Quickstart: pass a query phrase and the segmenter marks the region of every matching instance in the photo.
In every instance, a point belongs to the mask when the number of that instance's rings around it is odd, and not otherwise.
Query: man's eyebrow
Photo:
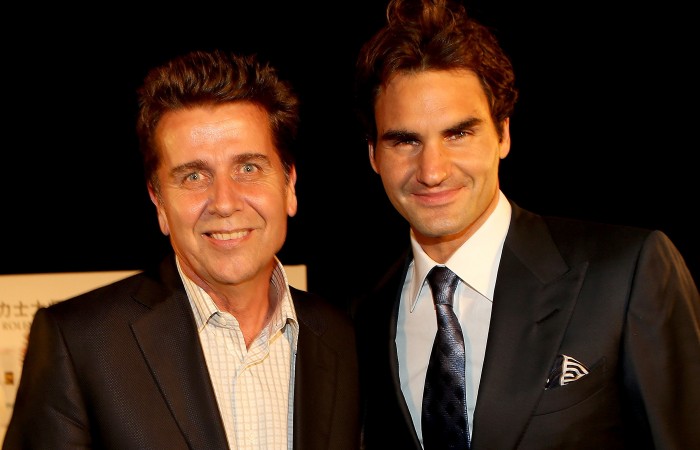
[[[234,162],[239,163],[244,163],[252,160],[257,161],[267,162],[270,160],[269,156],[261,153],[253,152],[249,152],[247,153],[243,153],[239,154],[234,157]]]
[[[202,160],[195,160],[173,167],[170,171],[171,175],[172,174],[199,169],[202,169],[207,167],[206,163]]]
[[[418,133],[412,132],[405,130],[389,130],[382,134],[380,137],[381,140],[402,141],[408,141],[419,140],[419,136]]]
[[[455,124],[443,130],[443,135],[452,134],[468,129],[473,128],[483,123],[483,119],[475,117],[473,117]]]

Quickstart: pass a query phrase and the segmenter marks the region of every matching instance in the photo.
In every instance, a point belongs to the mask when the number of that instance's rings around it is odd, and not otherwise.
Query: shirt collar
[[[287,323],[292,327],[294,339],[293,347],[296,348],[299,327],[286,273],[282,264],[276,256],[275,259],[276,264],[271,277],[270,286],[276,297],[275,309],[266,328],[263,332],[269,336],[273,336],[276,330],[281,330]],[[180,266],[179,260],[176,256],[177,268],[184,285],[194,313],[197,328],[200,333],[213,315],[221,312],[209,295],[193,281],[185,275]]]

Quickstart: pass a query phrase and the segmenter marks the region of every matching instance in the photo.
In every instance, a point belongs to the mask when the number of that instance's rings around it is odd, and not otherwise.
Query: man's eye
[[[207,185],[208,181],[207,180],[208,178],[206,172],[198,171],[192,172],[184,172],[181,174],[176,175],[174,179],[178,184],[181,188],[190,189],[198,189],[203,187]]]
[[[185,175],[183,179],[183,183],[193,185],[191,184],[201,185],[202,183],[206,183],[209,177],[208,173],[204,171],[194,171]]]
[[[462,139],[468,137],[473,134],[473,132],[465,130],[460,130],[448,135],[447,139],[450,140],[455,140]]]
[[[394,145],[397,147],[414,146],[418,144],[418,142],[419,141],[406,139],[407,140],[397,140]]]
[[[200,171],[195,171],[197,172],[192,172],[185,175],[182,182],[188,184],[200,184],[206,180],[206,174]]]
[[[258,166],[254,164],[250,163],[246,164],[244,164],[241,169],[242,172],[247,174],[252,173],[254,173],[258,170]]]

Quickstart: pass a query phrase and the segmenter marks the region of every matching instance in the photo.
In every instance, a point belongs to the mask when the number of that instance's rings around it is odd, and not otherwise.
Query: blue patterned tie
[[[461,327],[453,310],[453,297],[459,278],[447,267],[435,266],[427,276],[432,291],[436,309],[438,327],[427,371],[423,398],[422,415],[422,427],[424,450],[468,449],[470,444],[466,403],[464,340]]]

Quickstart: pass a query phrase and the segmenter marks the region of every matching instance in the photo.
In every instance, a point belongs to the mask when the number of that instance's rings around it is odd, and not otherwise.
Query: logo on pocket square
[[[579,361],[567,355],[558,355],[552,368],[549,376],[546,382],[545,389],[549,389],[566,385],[581,378],[589,373],[588,369]]]

